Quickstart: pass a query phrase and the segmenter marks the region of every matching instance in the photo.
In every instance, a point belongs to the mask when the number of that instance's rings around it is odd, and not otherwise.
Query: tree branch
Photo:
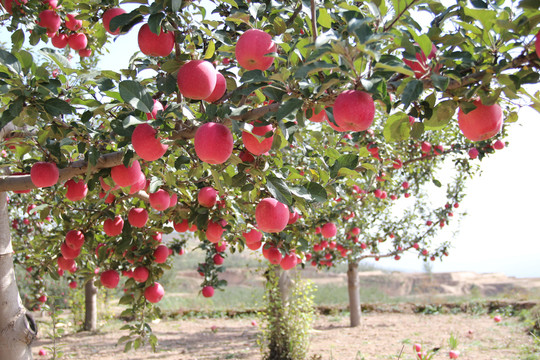
[[[317,39],[318,33],[317,35],[316,16],[316,11],[315,0],[311,0],[311,20],[312,28],[313,42],[315,43]]]

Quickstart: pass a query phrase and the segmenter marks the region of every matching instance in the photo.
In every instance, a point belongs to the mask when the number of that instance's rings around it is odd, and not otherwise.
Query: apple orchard
[[[540,12],[536,1],[455,1],[445,5],[433,0],[377,0],[370,2],[217,0],[206,3],[179,0],[133,1],[128,12],[116,1],[2,0],[2,26],[11,33],[11,43],[0,49],[1,100],[0,253],[0,353],[1,359],[29,359],[35,328],[20,299],[13,268],[15,262],[36,276],[79,278],[91,295],[98,287],[126,289],[120,302],[143,326],[127,324],[131,340],[157,342],[147,321],[160,316],[159,302],[167,293],[159,279],[170,266],[169,257],[185,251],[185,237],[164,244],[162,234],[187,233],[200,239],[200,247],[207,252],[205,263],[199,265],[202,297],[210,297],[227,283],[219,279],[228,250],[262,253],[269,263],[287,270],[301,266],[331,267],[340,262],[348,263],[352,326],[359,325],[358,262],[366,258],[399,258],[404,251],[417,252],[419,258],[429,262],[448,255],[449,244],[431,243],[457,213],[467,180],[476,174],[483,158],[503,149],[508,126],[517,121],[518,107],[531,105],[540,112],[540,98],[527,86],[538,83],[540,64]],[[139,33],[130,62],[117,71],[95,66],[107,43],[133,30]],[[430,200],[430,185],[445,191],[446,200],[434,205]],[[46,289],[38,283],[33,304],[47,303]],[[143,70],[154,70],[152,78],[139,76]],[[421,17],[430,20],[427,26],[416,21]],[[443,168],[448,171],[445,179],[438,179]]]

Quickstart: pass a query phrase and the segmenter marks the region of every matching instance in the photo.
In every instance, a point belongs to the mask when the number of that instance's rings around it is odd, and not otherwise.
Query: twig
[[[311,0],[311,20],[312,28],[313,42],[316,42],[317,38],[318,34],[317,36],[316,16],[316,11],[315,0]]]

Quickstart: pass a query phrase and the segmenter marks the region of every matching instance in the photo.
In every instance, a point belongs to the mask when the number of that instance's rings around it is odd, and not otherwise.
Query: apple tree
[[[9,195],[14,204],[35,204],[41,220],[51,219],[42,235],[27,236],[29,257],[36,256],[51,277],[60,270],[79,273],[91,284],[115,288],[123,275],[125,314],[140,320],[140,325],[126,325],[132,334],[124,339],[127,348],[140,346],[145,340],[156,343],[147,320],[160,314],[156,305],[166,292],[158,280],[168,267],[166,246],[159,243],[161,233],[192,228],[209,254],[203,267],[202,294],[209,297],[225,283],[219,279],[219,243],[225,239],[235,251],[264,244],[263,252],[276,262],[287,259],[287,268],[311,245],[298,232],[301,224],[332,215],[327,200],[345,194],[357,179],[371,198],[376,179],[390,165],[385,156],[407,163],[419,152],[411,145],[422,141],[445,144],[444,152],[455,154],[457,163],[464,167],[465,150],[493,137],[504,138],[504,127],[517,120],[517,108],[528,103],[540,111],[540,101],[528,86],[538,82],[538,48],[534,43],[540,17],[537,2],[524,0],[507,6],[503,2],[457,1],[447,6],[436,1],[397,0],[365,2],[286,2],[217,0],[207,4],[174,0],[136,1],[124,9],[115,1],[96,2],[3,0],[2,24],[11,34],[11,46],[0,50],[1,97],[0,138],[4,150],[0,178],[0,296],[1,358],[28,359],[36,328],[22,304],[13,274],[13,250],[23,248],[11,242],[7,192],[32,190],[29,194]],[[138,31],[138,49],[120,71],[92,66],[92,55],[104,53],[104,45],[130,31]],[[413,177],[414,188],[433,178],[431,154],[426,161],[408,164],[381,188],[397,187],[397,178]],[[371,207],[369,218],[388,217],[387,207],[370,199],[354,205]],[[394,230],[409,245],[413,236],[401,221]],[[369,137],[383,150],[381,160],[373,163]],[[71,185],[86,194],[81,199],[69,200]],[[295,226],[293,222],[295,207],[305,218]],[[349,146],[335,146],[345,132]],[[459,183],[451,193],[458,199],[462,193]],[[74,52],[84,66],[72,66]],[[418,23],[419,17],[429,19],[430,23]],[[480,156],[487,151],[481,143]]]

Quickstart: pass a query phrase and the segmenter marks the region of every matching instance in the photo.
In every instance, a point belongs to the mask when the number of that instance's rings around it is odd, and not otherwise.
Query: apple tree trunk
[[[359,326],[361,321],[361,313],[360,290],[360,283],[358,273],[358,262],[350,260],[348,264],[347,279],[348,277],[348,286],[350,318],[350,326],[355,327]]]
[[[85,283],[85,315],[84,330],[89,331],[96,331],[97,327],[97,288],[94,283],[94,277]]]
[[[16,281],[13,260],[13,252],[10,234],[10,230],[7,205],[7,194],[4,192],[0,192],[0,360],[27,360],[32,359],[31,344],[36,336],[37,332],[37,328],[32,316],[28,314],[21,301]]]

